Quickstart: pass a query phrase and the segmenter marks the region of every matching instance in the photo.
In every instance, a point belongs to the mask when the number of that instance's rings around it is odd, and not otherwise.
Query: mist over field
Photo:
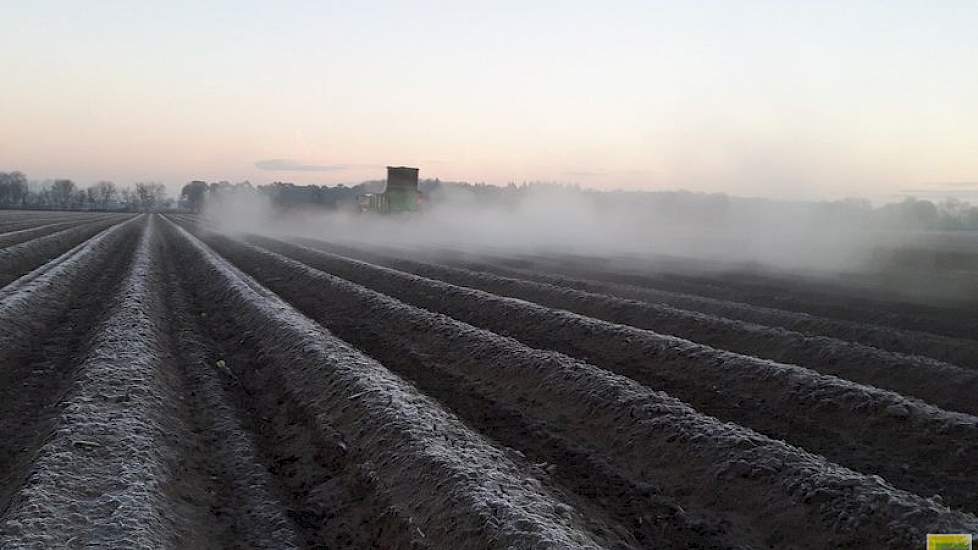
[[[790,202],[688,193],[597,192],[546,185],[532,186],[488,200],[464,188],[448,187],[433,195],[422,211],[410,215],[379,216],[344,210],[327,211],[277,208],[268,197],[254,193],[226,193],[208,202],[204,214],[223,230],[287,235],[397,247],[436,255],[444,249],[480,254],[573,254],[602,258],[647,269],[667,266],[687,270],[722,271],[728,269],[782,270],[807,275],[829,276],[850,273],[884,273],[890,271],[934,272],[969,266],[943,266],[936,256],[916,257],[920,249],[948,253],[978,244],[978,233],[971,231],[950,232],[930,230],[938,216],[947,216],[946,205],[936,210],[931,202],[910,200],[873,209],[867,201]]]

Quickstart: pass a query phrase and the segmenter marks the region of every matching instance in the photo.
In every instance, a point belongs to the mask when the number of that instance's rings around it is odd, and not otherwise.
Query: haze
[[[679,3],[502,2],[480,7],[456,3],[208,2],[141,3],[135,2],[6,2],[0,39],[0,166],[23,171],[36,179],[68,177],[81,181],[163,181],[174,189],[190,179],[331,184],[382,178],[384,164],[418,165],[426,177],[504,184],[510,181],[557,181],[601,189],[683,189],[785,198],[894,197],[913,190],[973,193],[978,189],[978,32],[978,4],[971,2]]]

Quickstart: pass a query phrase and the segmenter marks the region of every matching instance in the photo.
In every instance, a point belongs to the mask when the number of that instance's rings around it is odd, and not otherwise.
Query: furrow
[[[85,361],[78,366],[54,433],[38,453],[29,482],[19,491],[5,517],[1,541],[4,548],[105,546],[135,548],[157,548],[175,545],[180,539],[175,518],[179,513],[163,492],[174,471],[179,434],[167,429],[167,420],[175,416],[175,405],[166,393],[166,382],[161,374],[165,353],[158,321],[158,298],[151,290],[153,267],[151,263],[152,223],[146,226],[126,281],[116,297],[112,315],[99,328]]]
[[[727,528],[726,544],[775,545],[789,540],[797,547],[819,548],[866,544],[885,536],[892,545],[916,544],[931,529],[971,529],[978,521],[971,516],[948,511],[943,505],[892,488],[878,478],[858,474],[792,447],[698,413],[677,400],[616,375],[556,353],[533,350],[511,340],[434,313],[423,311],[281,256],[220,237],[206,237],[208,242],[278,293],[326,325],[403,368],[415,379],[427,376],[421,385],[445,398],[464,388],[514,409],[519,407],[563,441],[579,441],[638,485],[643,482],[661,486],[662,493],[677,500],[679,508],[717,516],[711,523]],[[690,546],[690,540],[645,540],[650,545]],[[444,375],[464,382],[441,390],[435,380]],[[671,533],[664,529],[656,535],[693,538],[689,532]],[[795,528],[799,520],[813,527],[801,534]],[[693,545],[719,543],[704,536]],[[684,518],[670,517],[680,532]],[[539,452],[532,442],[515,442]],[[463,395],[454,401],[462,404],[470,397]]]
[[[509,268],[477,260],[465,258],[445,261],[448,265],[515,278],[655,304],[663,304],[682,309],[773,327],[778,327],[808,335],[825,336],[856,342],[881,349],[909,355],[920,355],[970,368],[978,368],[978,345],[973,341],[927,333],[816,316],[805,313],[777,309],[651,288],[563,276],[556,271],[537,268]],[[355,249],[351,247],[331,247],[330,251],[346,255]],[[394,253],[385,249],[384,254]]]
[[[178,396],[187,405],[182,408],[183,432],[190,434],[183,442],[183,467],[176,483],[182,498],[193,503],[186,518],[198,533],[206,533],[206,546],[226,548],[271,549],[302,548],[300,536],[277,489],[277,483],[259,453],[254,436],[237,405],[235,395],[241,392],[239,384],[223,364],[222,356],[197,322],[166,243],[163,244],[161,256],[162,270],[160,284],[167,321],[168,348],[174,350],[173,373]]]
[[[96,278],[106,264],[114,259],[118,262],[119,249],[125,249],[135,239],[140,225],[135,219],[114,226],[71,250],[39,269],[7,286],[0,289],[0,364],[9,364],[42,338],[50,329],[67,308],[73,296],[83,294],[90,281]]]
[[[262,353],[250,347],[240,331],[224,322],[224,316],[200,305],[215,302],[206,288],[182,271],[173,281],[189,289],[187,304],[174,304],[185,322],[196,326],[192,333],[178,332],[182,348],[199,351],[188,355],[188,379],[191,384],[201,437],[206,448],[222,448],[231,443],[244,449],[228,449],[229,470],[209,477],[223,481],[211,491],[218,496],[210,505],[220,513],[235,518],[221,535],[227,547],[251,548],[265,544],[274,549],[281,538],[249,522],[249,516],[266,509],[269,501],[281,502],[295,539],[305,548],[400,548],[416,550],[427,548],[411,521],[394,512],[390,501],[378,490],[372,465],[351,462],[348,447],[340,433],[310,417],[300,404],[294,402],[280,381],[262,370]],[[267,496],[251,506],[241,507],[239,486],[258,482]],[[169,249],[167,257],[179,260],[187,258],[180,250]],[[240,455],[255,457],[239,467]],[[211,394],[208,405],[196,396]],[[234,437],[229,437],[224,428],[234,429]],[[173,294],[180,297],[182,288]],[[190,316],[183,315],[184,306]]]
[[[968,456],[978,450],[978,417],[949,412],[891,392],[857,384],[802,368],[731,353],[624,325],[618,325],[468,288],[460,287],[286,243],[267,243],[270,248],[304,263],[401,300],[519,340],[534,347],[559,351],[621,374],[686,401],[702,412],[749,427],[778,439],[782,439],[858,471],[879,474],[897,486],[919,494],[941,494],[952,505],[968,510],[978,510],[978,476]]]
[[[52,433],[58,404],[69,385],[76,365],[83,360],[89,343],[103,320],[109,307],[105,297],[114,296],[123,279],[137,241],[137,231],[132,227],[107,237],[99,247],[91,250],[82,262],[76,262],[83,278],[73,281],[56,278],[54,288],[46,291],[43,286],[22,296],[32,298],[16,308],[4,308],[0,327],[4,343],[0,348],[0,517],[6,509],[12,496],[25,482],[37,450]]]
[[[758,273],[754,274],[722,273],[715,275],[662,271],[654,265],[621,270],[605,269],[592,258],[576,264],[545,257],[532,257],[523,262],[533,265],[545,265],[549,269],[584,278],[654,288],[779,309],[813,314],[818,316],[879,325],[946,336],[973,340],[978,332],[978,321],[972,312],[904,302],[894,299],[881,299],[863,298],[854,291],[843,286],[819,285],[817,281],[805,280],[793,282]]]
[[[377,483],[388,496],[398,514],[417,527],[419,538],[434,547],[469,548],[563,548],[570,547],[595,548],[604,546],[600,534],[586,532],[575,513],[562,513],[561,503],[549,493],[529,485],[519,463],[466,428],[459,420],[371,359],[349,347],[269,293],[259,293],[233,268],[180,228],[170,226],[172,238],[194,261],[181,264],[201,270],[197,279],[216,305],[226,308],[226,323],[232,324],[262,355],[264,372],[251,375],[281,382],[286,394],[306,418],[317,423],[327,422],[345,438],[352,461],[372,464]]]
[[[80,226],[92,222],[99,221],[100,218],[92,218],[46,224],[35,227],[0,234],[0,249],[29,241],[36,238],[60,231],[68,228]]]
[[[422,276],[499,295],[512,297],[614,323],[632,326],[686,339],[716,348],[780,362],[800,365],[823,373],[917,397],[945,409],[978,415],[978,402],[973,398],[978,391],[978,370],[963,368],[924,357],[903,355],[833,338],[815,336],[654,304],[612,297],[569,288],[486,273],[371,254],[369,258],[389,267]],[[269,242],[256,237],[256,243]]]
[[[109,227],[116,224],[119,220],[113,220],[100,221],[66,229],[0,250],[0,287],[5,286],[51,260],[57,257]]]
[[[0,234],[7,234],[19,231],[32,229],[45,224],[64,222],[83,222],[88,216],[76,214],[74,215],[68,215],[53,217],[35,217],[25,216],[21,219],[5,221],[7,220],[0,221]]]
[[[283,509],[276,509],[264,488],[261,469],[255,467],[247,438],[238,429],[206,370],[189,379],[177,366],[167,328],[170,314],[163,298],[165,289],[155,220],[149,217],[123,284],[113,296],[110,315],[96,327],[90,347],[69,377],[69,387],[48,437],[35,455],[28,478],[11,500],[0,530],[0,545],[4,548],[59,547],[192,548],[214,547],[263,548],[298,548]],[[235,501],[231,514],[214,513],[215,496],[208,488],[221,489]],[[207,451],[193,425],[207,430],[213,444]],[[191,383],[197,387],[190,400],[183,397]]]
[[[33,226],[50,223],[73,221],[79,221],[90,220],[100,216],[109,215],[127,215],[122,213],[114,212],[67,211],[51,212],[25,211],[16,211],[20,216],[10,216],[11,211],[5,211],[0,214],[0,226],[7,227],[14,225],[18,225],[23,227],[31,227],[24,224],[34,224]],[[6,231],[1,228],[0,231]]]

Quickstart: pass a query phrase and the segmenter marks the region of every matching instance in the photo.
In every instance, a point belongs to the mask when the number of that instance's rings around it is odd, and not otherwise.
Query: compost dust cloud
[[[477,253],[563,253],[605,257],[652,258],[664,255],[695,259],[742,263],[756,263],[788,269],[844,270],[856,268],[867,246],[872,244],[857,220],[828,220],[801,209],[749,207],[703,207],[648,205],[640,201],[630,202],[627,194],[616,195],[541,189],[529,191],[511,203],[486,205],[459,193],[427,206],[424,211],[408,215],[383,216],[343,211],[324,213],[308,210],[276,210],[268,199],[254,194],[229,195],[209,202],[204,214],[223,231],[348,240],[380,245],[394,245],[436,249],[458,248]]]
[[[508,200],[491,202],[463,192],[444,193],[415,214],[384,216],[346,211],[279,209],[262,197],[253,193],[220,197],[209,202],[204,214],[220,229],[227,232],[251,232],[274,236],[299,236],[345,243],[392,247],[432,257],[447,251],[489,255],[572,255],[621,268],[662,269],[711,274],[749,270],[808,277],[848,278],[850,274],[869,274],[898,291],[914,294],[935,275],[918,267],[896,275],[880,263],[881,251],[922,244],[921,232],[885,230],[873,224],[856,209],[841,208],[830,203],[781,202],[691,194],[607,193],[543,187],[526,189]],[[972,281],[960,284],[944,281],[939,291],[944,299],[953,300],[974,294]],[[921,299],[934,298],[933,293],[923,293]]]

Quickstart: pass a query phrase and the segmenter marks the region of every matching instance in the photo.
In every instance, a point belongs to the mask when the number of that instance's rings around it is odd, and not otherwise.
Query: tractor
[[[368,193],[357,196],[360,213],[376,213],[386,215],[413,212],[418,211],[421,204],[421,196],[418,186],[418,179],[419,169],[401,166],[388,166],[386,187],[383,193]]]

